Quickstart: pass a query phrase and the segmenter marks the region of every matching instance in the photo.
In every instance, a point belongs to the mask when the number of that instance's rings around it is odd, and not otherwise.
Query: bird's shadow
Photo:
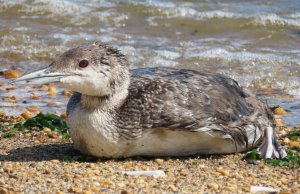
[[[139,156],[128,158],[115,159],[103,158],[99,158],[91,156],[84,155],[74,148],[72,143],[57,143],[59,144],[54,144],[38,145],[14,149],[10,151],[5,155],[0,155],[0,161],[9,161],[22,162],[26,162],[33,161],[31,162],[45,161],[58,160],[62,162],[95,162],[111,160],[118,161],[131,160],[142,161],[146,161],[153,160],[155,157],[143,156]],[[224,157],[227,155],[193,155],[195,156],[181,157],[168,157],[166,158],[184,160],[194,158],[209,159],[207,158],[215,159],[219,159]]]
[[[66,161],[72,159],[70,158],[78,157],[82,156],[77,150],[73,148],[73,144],[69,143],[61,144],[62,143],[58,144],[51,144],[37,145],[33,146],[14,149],[9,151],[8,154],[2,155],[0,153],[0,161],[24,161],[22,162],[31,161],[46,161],[55,160]]]

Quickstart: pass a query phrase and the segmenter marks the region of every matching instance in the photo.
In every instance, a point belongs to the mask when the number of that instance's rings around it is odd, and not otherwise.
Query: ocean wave
[[[187,7],[178,7],[174,9],[166,9],[161,12],[164,13],[160,16],[150,16],[148,19],[149,25],[153,26],[157,25],[156,19],[160,19],[181,18],[186,18],[200,21],[210,19],[236,19],[234,20],[242,19],[251,20],[247,24],[260,25],[270,25],[287,26],[300,27],[300,22],[299,20],[300,14],[296,14],[288,15],[281,16],[274,13],[262,13],[246,14],[231,12],[224,11],[220,10],[204,11],[199,11],[195,9]]]
[[[210,58],[219,59],[217,58],[225,59],[229,61],[233,61],[235,60],[243,62],[248,61],[253,61],[258,60],[262,61],[275,62],[280,62],[282,63],[287,62],[291,62],[295,63],[300,66],[300,60],[299,58],[289,57],[289,56],[270,53],[260,54],[262,53],[256,53],[245,51],[229,51],[228,49],[224,48],[211,48],[203,46],[201,47],[196,47],[195,49],[189,50],[184,53],[184,57],[187,58]]]
[[[295,18],[295,19],[284,18],[279,16],[275,14],[269,14],[265,15],[257,15],[250,17],[253,18],[254,18],[255,23],[263,25],[272,25],[287,26],[291,26],[300,27],[300,23],[299,19]]]

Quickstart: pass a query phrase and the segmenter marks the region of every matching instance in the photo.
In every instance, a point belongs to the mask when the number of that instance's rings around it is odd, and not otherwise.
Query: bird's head
[[[52,82],[72,91],[75,91],[90,96],[109,96],[117,92],[118,87],[128,87],[129,83],[129,65],[124,55],[117,50],[107,45],[97,42],[92,42],[67,51],[60,56],[52,63],[48,67],[25,75],[15,80],[14,83],[42,84]]]

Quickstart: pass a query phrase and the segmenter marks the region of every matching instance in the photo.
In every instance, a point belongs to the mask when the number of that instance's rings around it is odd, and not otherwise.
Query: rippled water
[[[271,105],[279,104],[292,112],[284,116],[287,123],[293,125],[299,124],[300,104],[300,1],[296,0],[281,1],[281,0],[267,2],[258,0],[240,1],[235,0],[225,1],[198,1],[194,0],[186,1],[162,1],[158,0],[140,1],[116,1],[93,0],[89,1],[79,0],[75,1],[43,0],[18,0],[0,1],[0,69],[16,69],[22,71],[29,71],[47,65],[57,56],[66,50],[86,41],[99,40],[107,42],[116,46],[126,54],[133,67],[148,66],[166,66],[197,69],[203,71],[211,71],[225,74],[239,81],[241,85],[261,91],[271,88],[276,92],[267,95],[263,91],[261,97]],[[55,98],[47,98],[47,92],[40,91],[34,94],[45,95],[41,101],[33,101],[37,105],[42,106],[45,111],[63,111],[67,98],[59,95]],[[9,95],[18,95],[30,101],[33,91],[28,92],[31,88],[19,88],[8,92],[1,91],[2,97]],[[1,103],[5,106],[17,108],[7,110],[12,113],[22,112],[25,107],[33,104],[19,101],[15,103]],[[59,107],[50,108],[45,104],[49,101],[59,101]],[[287,100],[286,95],[292,95],[293,98]],[[7,82],[3,77],[0,82]]]

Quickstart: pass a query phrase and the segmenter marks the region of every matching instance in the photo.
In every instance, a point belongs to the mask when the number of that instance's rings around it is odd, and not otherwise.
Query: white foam
[[[173,67],[179,64],[178,63],[178,62],[170,60],[165,59],[157,56],[158,57],[151,58],[151,60],[147,63],[150,63],[146,65],[148,66],[158,66]]]
[[[162,16],[151,16],[146,20],[152,26],[156,26],[158,25],[156,21],[157,19],[172,18],[187,18],[202,21],[200,20],[215,19],[247,19],[251,20],[253,25],[269,25],[294,26],[298,27],[300,24],[299,18],[300,13],[290,14],[292,15],[286,15],[280,16],[274,13],[261,13],[259,12],[251,14],[242,13],[226,11],[221,10],[201,11],[196,10],[190,7],[177,7],[175,8],[161,10],[165,14]],[[245,23],[246,26],[250,24]]]
[[[155,51],[158,55],[164,57],[164,58],[173,60],[180,57],[180,54],[177,52],[170,51],[166,50],[158,50],[156,51]]]
[[[275,14],[271,14],[263,15],[262,14],[253,16],[254,17],[254,21],[256,24],[267,25],[281,25],[296,26],[300,26],[300,22],[299,19],[295,18],[296,19],[292,19],[281,17]]]

